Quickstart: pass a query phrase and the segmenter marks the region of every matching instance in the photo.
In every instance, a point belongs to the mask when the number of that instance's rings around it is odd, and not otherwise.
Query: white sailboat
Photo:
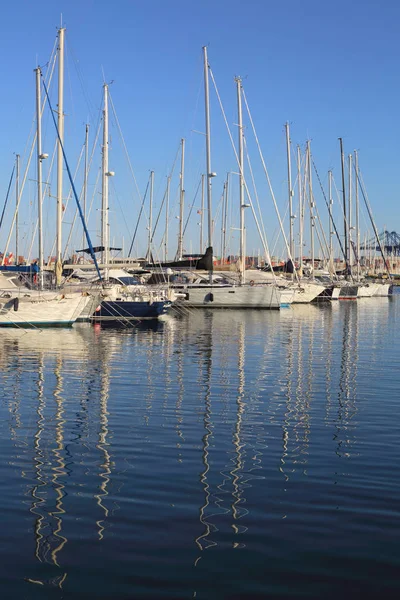
[[[37,166],[38,219],[39,281],[38,289],[29,289],[17,286],[2,276],[0,280],[0,327],[18,327],[71,326],[91,299],[89,293],[66,293],[61,290],[43,290],[43,244],[42,221],[42,161],[45,157],[42,152],[41,123],[42,104],[41,99],[41,68],[36,68],[36,96],[37,130],[36,134]],[[59,29],[59,107],[62,106],[63,87],[61,83],[63,76],[64,28]],[[57,249],[61,244],[61,219],[57,224]],[[59,185],[62,186],[62,154],[58,165]],[[62,191],[60,191],[60,211],[62,206]],[[60,266],[56,265],[56,273],[60,272]]]
[[[244,196],[244,184],[243,135],[241,97],[241,79],[236,77],[238,103],[239,135],[240,226],[240,256],[241,272],[238,286],[216,280],[212,277],[212,263],[207,282],[205,275],[197,274],[197,282],[176,286],[184,295],[176,304],[193,308],[244,308],[279,309],[281,305],[281,290],[274,284],[249,285],[245,283],[244,213],[245,209]],[[212,237],[212,179],[215,175],[211,169],[210,118],[209,95],[209,67],[206,47],[203,47],[204,72],[206,146],[206,177],[208,216],[208,252],[212,255],[213,242]],[[293,294],[288,292],[285,302],[290,302]]]
[[[21,327],[25,328],[51,326],[72,326],[84,308],[91,296],[80,294],[67,294],[56,292],[46,292],[42,294],[25,290],[21,293],[20,288],[16,288],[16,293],[12,290],[0,290],[0,327]]]
[[[322,284],[314,280],[314,270],[312,270],[312,280],[303,276],[302,269],[300,269],[300,273],[295,273],[295,247],[293,227],[295,216],[293,213],[293,194],[291,168],[291,150],[290,127],[288,121],[285,126],[287,159],[288,181],[289,226],[289,260],[292,264],[294,273],[296,280],[292,277],[292,281],[285,284],[294,292],[292,304],[303,304],[310,303],[322,293],[324,292],[325,288]],[[311,181],[310,146],[308,142],[307,146],[308,158],[307,165],[309,170],[308,174],[308,178],[310,190],[310,211],[314,202]],[[298,161],[299,210],[302,211],[302,201],[300,175],[301,168],[299,159]],[[311,222],[310,233],[312,240],[312,264],[314,255],[313,244],[313,225],[314,221],[312,213],[310,219]],[[300,227],[303,228],[302,218],[300,218]],[[302,246],[299,251],[302,253]]]

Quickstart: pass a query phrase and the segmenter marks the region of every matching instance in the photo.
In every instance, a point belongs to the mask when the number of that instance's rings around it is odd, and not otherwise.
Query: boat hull
[[[245,285],[243,286],[188,286],[175,289],[185,293],[185,297],[180,299],[175,303],[179,306],[184,306],[192,308],[211,308],[276,309],[280,309],[281,301],[281,292],[276,286],[272,285]]]
[[[86,304],[83,308],[76,320],[77,323],[90,322],[90,319],[93,314],[98,306],[101,299],[100,292],[94,292],[88,300]]]
[[[170,301],[156,301],[152,302],[142,301],[130,301],[104,300],[98,306],[89,320],[96,322],[104,322],[131,321],[149,319],[156,319],[165,314],[171,305]]]
[[[300,285],[295,285],[294,290],[293,304],[304,304],[312,302],[315,299],[322,293],[324,292],[325,286],[311,283],[306,283],[300,282]]]
[[[279,289],[280,295],[280,304],[281,308],[287,308],[293,303],[295,295],[295,290],[289,287],[284,287],[286,288],[281,288]]]
[[[28,297],[16,295],[10,298],[0,297],[0,327],[19,327],[26,328],[59,327],[71,327],[91,297],[79,294],[67,296],[60,294],[56,295],[52,294],[32,294]]]
[[[331,299],[334,300],[353,300],[357,299],[358,293],[358,286],[354,285],[345,285],[341,286],[335,286],[333,287]]]
[[[385,284],[379,284],[379,283],[375,285],[377,285],[377,289],[374,295],[374,297],[386,297],[393,294],[393,284],[389,284],[383,283]]]
[[[378,285],[380,284],[373,283],[369,283],[364,285],[364,284],[359,286],[358,291],[358,298],[369,298],[377,295],[378,289]]]

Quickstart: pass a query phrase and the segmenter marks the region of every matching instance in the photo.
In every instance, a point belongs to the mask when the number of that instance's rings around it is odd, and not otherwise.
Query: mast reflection
[[[212,326],[214,315],[211,310],[204,315],[207,326],[207,335],[205,335],[204,344],[205,349],[204,354],[204,359],[201,363],[201,379],[204,383],[205,390],[204,399],[204,411],[203,422],[204,434],[202,438],[202,457],[203,469],[200,475],[200,482],[203,488],[204,498],[204,504],[200,507],[199,516],[200,522],[203,526],[203,533],[194,540],[201,551],[217,544],[208,537],[213,530],[213,526],[207,518],[206,513],[208,507],[210,503],[210,486],[208,480],[208,474],[210,470],[209,457],[209,451],[210,443],[213,431],[212,420],[211,386],[212,370],[212,349],[213,345],[212,334]],[[195,562],[196,566],[201,557],[200,555]]]
[[[100,338],[100,328],[95,328],[95,334],[101,356],[100,365],[100,403],[98,440],[96,447],[100,452],[101,458],[101,462],[99,466],[100,471],[99,475],[100,481],[99,491],[95,496],[97,503],[101,510],[104,516],[96,521],[99,541],[103,540],[106,520],[109,515],[109,510],[106,501],[108,494],[108,485],[110,481],[111,469],[111,457],[108,449],[109,447],[108,437],[109,433],[108,420],[109,415],[108,408],[110,381],[110,372],[109,357],[110,347],[102,342],[104,338]]]
[[[34,526],[35,556],[39,562],[54,566],[60,569],[60,558],[62,551],[68,540],[63,531],[63,517],[66,513],[63,504],[65,496],[65,477],[67,473],[65,455],[64,429],[65,421],[64,417],[63,378],[63,362],[61,354],[56,355],[53,373],[55,378],[55,386],[52,393],[55,403],[55,413],[47,415],[48,411],[52,411],[53,404],[46,402],[45,383],[46,364],[45,357],[46,335],[40,341],[42,347],[40,351],[34,353],[37,365],[36,394],[37,398],[36,411],[36,430],[33,437],[33,477],[35,481],[30,490],[32,501],[29,511],[35,516]],[[55,586],[61,588],[68,574],[64,570],[60,575],[44,580],[36,580],[33,582]],[[25,336],[21,342],[24,349],[32,343],[31,351],[35,348],[38,334],[33,334],[31,339]],[[52,420],[55,422],[54,441]],[[54,504],[52,507],[52,498],[54,494]],[[54,444],[55,448],[48,448]]]
[[[34,538],[34,556],[38,562],[53,566],[62,572],[53,577],[44,579],[34,578],[26,578],[28,582],[62,588],[68,574],[61,567],[63,550],[68,541],[63,522],[66,511],[64,504],[66,477],[70,476],[71,468],[67,466],[67,461],[72,464],[64,434],[65,422],[64,374],[65,367],[63,357],[64,351],[69,352],[70,333],[49,331],[22,332],[18,331],[4,332],[2,341],[6,346],[13,345],[14,351],[13,356],[21,357],[29,367],[35,373],[34,388],[36,399],[34,407],[28,403],[25,409],[29,411],[27,419],[31,420],[30,410],[35,410],[35,427],[32,439],[32,472],[24,470],[20,473],[25,480],[34,479],[29,485],[27,493],[31,498],[29,509],[34,518],[33,526]],[[46,397],[46,372],[48,384],[54,376],[55,384],[51,392],[54,402],[49,401]],[[79,346],[79,338],[74,331],[75,351]],[[11,437],[13,440],[13,428],[11,423]],[[28,453],[29,443],[27,439],[26,444]],[[54,367],[48,368],[54,360]],[[20,389],[19,402],[22,396]]]
[[[285,398],[285,410],[282,417],[282,451],[279,469],[285,478],[285,482],[289,481],[291,475],[297,471],[300,464],[303,474],[307,474],[306,467],[308,461],[309,443],[311,428],[310,413],[313,396],[313,383],[315,374],[314,355],[314,333],[315,324],[303,307],[299,305],[293,312],[291,321],[288,325],[287,336],[286,369],[284,390]],[[316,308],[306,306],[312,311]]]
[[[337,443],[336,454],[341,457],[349,458],[351,455],[352,436],[350,434],[355,425],[353,419],[357,411],[357,404],[356,400],[357,386],[358,344],[358,307],[347,304],[344,307],[342,341],[338,395],[337,394],[338,401],[337,418],[335,422],[336,428],[334,439]]]
[[[44,363],[43,356],[38,357],[38,369],[37,390],[38,401],[36,410],[37,418],[37,428],[34,437],[34,474],[37,484],[33,486],[31,493],[33,501],[30,511],[37,517],[34,524],[35,542],[35,555],[38,560],[42,562],[41,552],[42,548],[42,542],[43,536],[41,532],[44,519],[42,512],[42,505],[46,503],[41,494],[41,488],[46,485],[44,474],[42,468],[45,464],[45,457],[41,446],[45,420],[44,414],[46,406],[44,391]]]
[[[235,522],[247,514],[248,510],[241,506],[245,500],[242,496],[243,490],[244,451],[245,443],[241,440],[242,426],[242,421],[244,416],[245,406],[244,398],[245,390],[245,326],[244,322],[239,322],[238,347],[238,386],[236,402],[236,419],[235,428],[233,436],[233,443],[235,450],[235,458],[234,467],[231,471],[233,491],[232,495],[234,499],[232,503],[232,516],[234,521],[232,527],[235,534],[243,533],[248,529],[244,526],[240,526]],[[233,548],[245,547],[244,545],[234,541]]]
[[[55,417],[56,423],[56,448],[52,449],[56,459],[56,465],[52,467],[53,473],[52,483],[56,493],[56,510],[48,513],[54,517],[57,525],[53,531],[54,540],[57,545],[51,550],[51,558],[54,564],[58,566],[57,556],[67,542],[67,538],[62,533],[62,517],[65,513],[63,506],[64,490],[63,477],[67,475],[64,454],[65,450],[64,443],[64,398],[62,397],[63,387],[62,367],[63,367],[62,359],[59,355],[56,360],[56,367],[54,372],[56,379],[56,388],[54,392],[54,396],[56,403],[56,413]]]

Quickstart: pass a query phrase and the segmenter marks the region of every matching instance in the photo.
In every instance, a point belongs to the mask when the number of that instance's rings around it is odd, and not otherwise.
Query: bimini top
[[[140,282],[134,277],[126,271],[122,269],[108,269],[108,283],[118,284],[126,286],[140,285]],[[94,277],[91,281],[93,283],[99,283],[98,277]],[[102,278],[104,273],[101,270]]]

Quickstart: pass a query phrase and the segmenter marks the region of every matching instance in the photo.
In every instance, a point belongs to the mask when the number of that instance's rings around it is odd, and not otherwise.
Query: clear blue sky
[[[187,138],[186,204],[190,206],[204,162],[204,138],[192,130],[204,131],[201,49],[204,44],[209,44],[209,58],[235,137],[236,109],[234,75],[241,74],[280,208],[284,211],[286,200],[286,168],[284,122],[290,121],[293,145],[311,139],[314,158],[324,183],[330,167],[340,188],[340,158],[337,137],[343,136],[346,154],[358,148],[362,170],[378,227],[400,231],[397,177],[399,158],[399,39],[400,5],[393,1],[379,2],[366,0],[323,2],[316,0],[269,2],[265,0],[170,0],[64,1],[44,0],[39,4],[26,1],[3,4],[0,31],[2,70],[0,172],[1,193],[4,198],[15,152],[24,153],[34,116],[34,66],[48,62],[62,13],[67,32],[66,85],[66,148],[73,170],[84,138],[84,123],[90,120],[93,136],[100,106],[103,77],[112,82],[111,92],[140,189],[143,194],[150,169],[156,172],[155,212],[160,204],[166,180],[181,137]],[[110,168],[116,172],[111,197],[111,235],[116,244],[128,243],[137,219],[138,203],[115,126],[111,123],[112,145]],[[212,99],[212,165],[218,176],[214,181],[214,207],[218,205],[226,172],[237,168],[214,95]],[[276,222],[261,170],[247,129],[266,224],[272,246]],[[28,180],[21,218],[22,251],[27,244],[36,201],[34,183]],[[197,200],[185,242],[185,250],[198,251]],[[51,153],[53,134],[48,116],[44,121],[46,151]],[[248,252],[260,247],[253,224],[249,221],[247,239],[251,241]],[[94,243],[98,243],[98,210],[89,221]],[[46,204],[46,240],[51,239],[52,209]],[[139,252],[144,253],[146,234],[143,223],[139,237]],[[174,254],[176,230],[170,231],[170,249]],[[99,161],[98,152],[91,178],[92,190]],[[175,177],[171,202],[175,204],[178,181]],[[7,226],[0,233],[1,250],[7,236]],[[323,202],[316,192],[320,213],[325,214]],[[55,193],[55,177],[50,190]],[[32,169],[29,179],[36,177]]]

